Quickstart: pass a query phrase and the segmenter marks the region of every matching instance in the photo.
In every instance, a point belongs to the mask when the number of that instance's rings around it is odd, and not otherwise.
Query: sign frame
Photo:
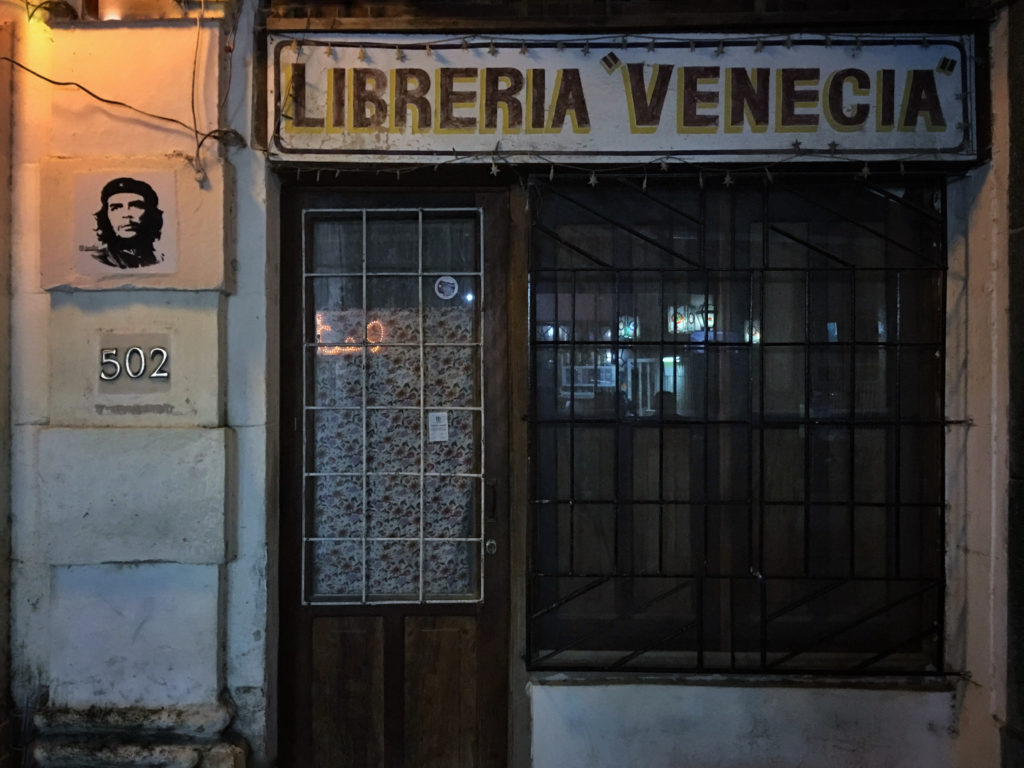
[[[728,35],[683,34],[460,36],[304,32],[270,34],[268,90],[269,154],[274,161],[433,164],[459,162],[552,163],[656,162],[777,163],[792,160],[822,162],[973,162],[978,161],[974,35],[897,33]],[[402,70],[401,111],[394,109],[397,71]],[[372,120],[381,108],[392,124],[355,125]],[[572,71],[577,91],[567,95],[564,74]],[[536,111],[537,79],[546,90]],[[352,103],[358,100],[364,113],[358,120]],[[588,123],[581,131],[581,101]],[[426,86],[408,72],[423,73]]]

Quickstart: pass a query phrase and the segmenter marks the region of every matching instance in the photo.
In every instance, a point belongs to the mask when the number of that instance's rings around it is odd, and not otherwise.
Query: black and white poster
[[[170,274],[177,271],[177,211],[174,173],[148,171],[139,173],[93,173],[76,175],[74,191],[74,241],[77,252],[76,269],[82,275]]]

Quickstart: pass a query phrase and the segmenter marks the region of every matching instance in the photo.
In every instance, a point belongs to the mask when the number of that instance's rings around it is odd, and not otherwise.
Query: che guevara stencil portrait
[[[111,173],[78,174],[75,179],[74,226],[77,272],[90,275],[168,274],[177,271],[177,211],[174,174],[169,172]]]

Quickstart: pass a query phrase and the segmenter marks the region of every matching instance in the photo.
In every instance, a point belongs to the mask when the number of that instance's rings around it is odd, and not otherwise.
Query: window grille
[[[940,181],[900,179],[891,186],[817,178],[782,179],[713,189],[692,179],[622,179],[591,187],[582,179],[531,181],[531,556],[528,614],[529,662],[533,668],[795,673],[929,674],[942,670],[946,257],[944,188]]]
[[[312,209],[304,211],[303,321],[304,325],[303,518],[303,602],[321,604],[479,602],[483,595],[483,387],[482,340],[483,252],[482,211],[478,208],[365,209]]]

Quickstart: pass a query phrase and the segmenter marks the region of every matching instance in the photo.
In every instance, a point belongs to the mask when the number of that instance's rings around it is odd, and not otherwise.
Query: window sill
[[[640,685],[674,685],[698,687],[779,688],[854,689],[867,690],[902,690],[928,692],[940,692],[953,691],[964,676],[956,672],[915,676],[900,675],[888,676],[864,676],[848,677],[833,675],[773,675],[742,673],[625,672],[585,671],[559,672],[534,670],[527,673],[530,684],[549,686]]]

